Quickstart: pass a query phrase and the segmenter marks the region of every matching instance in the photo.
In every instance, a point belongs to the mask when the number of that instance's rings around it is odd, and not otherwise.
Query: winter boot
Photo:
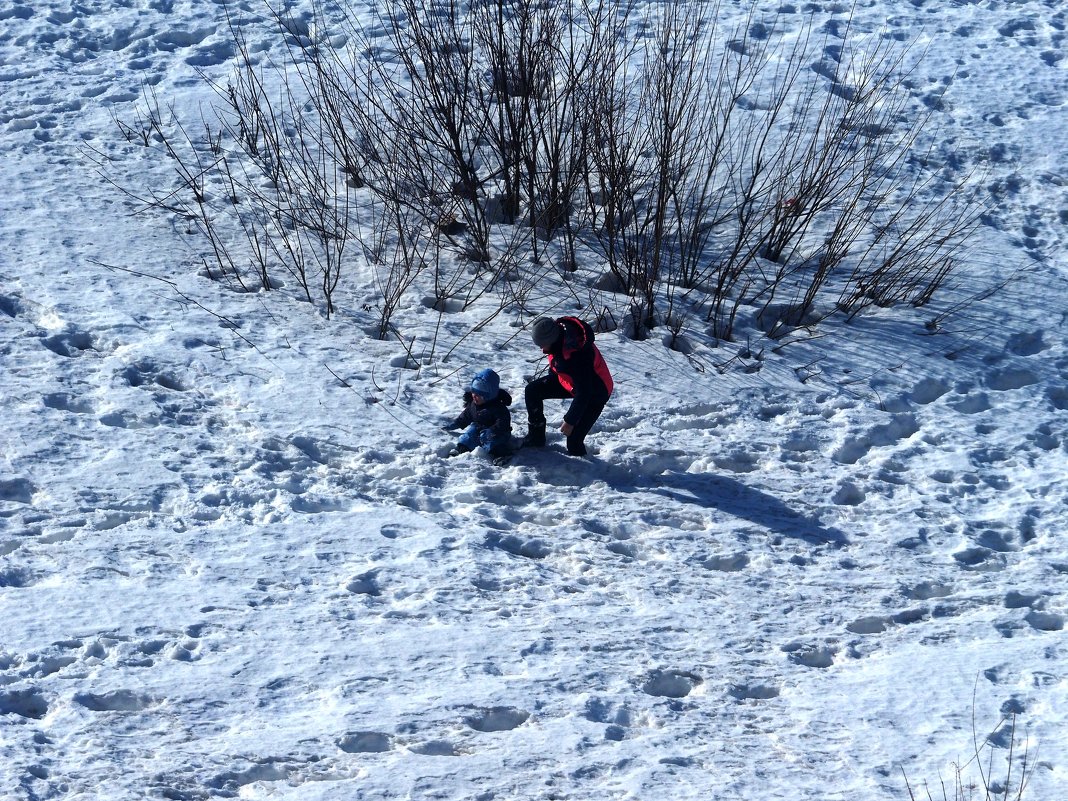
[[[545,428],[544,424],[540,426],[532,424],[528,426],[528,431],[522,442],[522,447],[544,447],[546,443],[545,434]]]

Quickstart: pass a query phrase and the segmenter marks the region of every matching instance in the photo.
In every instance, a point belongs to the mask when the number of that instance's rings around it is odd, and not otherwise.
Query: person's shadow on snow
[[[812,542],[842,546],[849,544],[848,537],[838,529],[825,526],[817,519],[805,516],[774,496],[749,486],[731,477],[717,474],[686,474],[667,472],[657,478],[654,491],[683,503],[692,503],[711,508],[745,519],[784,536],[800,538]]]
[[[802,514],[774,496],[726,475],[684,473],[668,470],[656,476],[644,475],[619,467],[617,475],[604,477],[612,486],[621,491],[645,490],[670,498],[678,503],[691,504],[721,511],[752,522],[778,534],[820,544],[832,544],[840,547],[849,544],[849,539],[842,531],[822,524],[819,520]]]

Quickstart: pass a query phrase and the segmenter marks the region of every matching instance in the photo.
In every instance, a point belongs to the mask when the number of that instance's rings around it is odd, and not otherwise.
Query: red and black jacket
[[[613,390],[613,380],[606,363],[594,342],[594,332],[588,324],[577,317],[567,316],[555,320],[561,328],[561,335],[548,353],[549,366],[561,385],[574,399],[564,417],[565,422],[574,425],[581,419],[589,402],[595,399],[602,402],[607,401]]]

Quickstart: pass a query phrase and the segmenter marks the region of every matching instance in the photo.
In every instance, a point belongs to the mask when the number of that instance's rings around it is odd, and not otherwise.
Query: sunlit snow
[[[916,93],[947,91],[939,120],[966,169],[983,167],[990,210],[972,250],[974,276],[1016,279],[994,298],[968,304],[932,333],[921,309],[889,309],[846,323],[837,319],[795,342],[696,342],[688,355],[611,330],[597,337],[617,388],[590,440],[591,458],[569,458],[557,433],[565,404],[549,402],[550,444],[501,468],[477,453],[446,459],[453,436],[440,430],[474,371],[492,366],[513,396],[517,433],[524,431],[523,385],[542,365],[523,318],[505,313],[470,335],[485,313],[409,309],[416,344],[443,336],[453,355],[411,368],[398,341],[374,341],[362,286],[339,289],[338,312],[329,321],[292,291],[238,294],[201,276],[181,226],[141,214],[97,170],[100,154],[117,157],[116,171],[168,170],[120,139],[115,123],[142,104],[144,84],[185,111],[212,100],[202,75],[225,76],[235,55],[219,1],[0,0],[0,797],[7,799],[558,799],[890,801],[953,785],[957,765],[970,785],[985,773],[995,784],[1031,771],[1024,799],[1068,799],[1068,548],[1068,305],[1067,13],[1056,3],[872,2],[855,9],[857,27],[890,33],[927,51],[913,80]],[[818,2],[767,11],[783,27],[847,12]],[[246,31],[256,52],[283,57],[284,44],[266,22]],[[547,295],[532,315],[591,312]],[[265,18],[255,0],[231,5]]]

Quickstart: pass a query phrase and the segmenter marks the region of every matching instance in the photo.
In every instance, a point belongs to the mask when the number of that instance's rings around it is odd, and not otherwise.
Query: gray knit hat
[[[535,320],[532,327],[532,339],[536,346],[543,348],[549,347],[557,342],[561,335],[561,329],[555,320],[547,317],[542,317]]]

